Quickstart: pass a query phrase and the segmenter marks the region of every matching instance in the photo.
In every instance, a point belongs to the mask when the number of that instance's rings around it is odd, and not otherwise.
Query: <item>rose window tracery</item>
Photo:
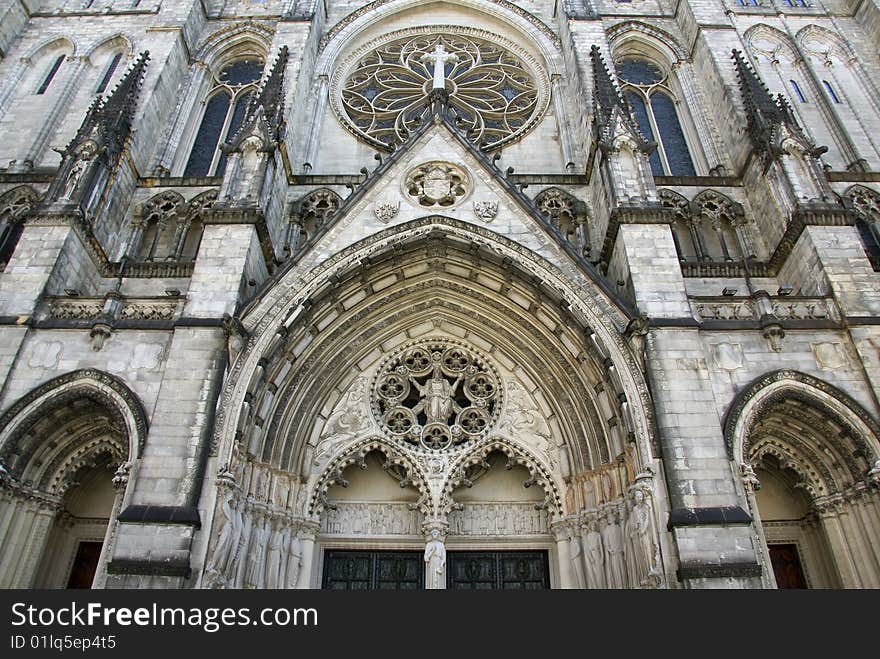
[[[442,79],[449,96],[451,118],[468,138],[484,150],[493,150],[519,137],[537,121],[546,106],[548,95],[543,85],[538,83],[533,63],[497,43],[471,35],[443,33],[393,39],[360,55],[339,77],[333,106],[345,124],[366,141],[381,148],[392,149],[403,141],[420,125],[435,78],[431,55],[439,49],[444,54]]]
[[[427,340],[408,347],[394,355],[385,362],[374,381],[372,401],[373,412],[383,430],[393,438],[419,445],[426,450],[443,450],[459,444],[481,438],[491,428],[499,412],[501,400],[500,380],[494,368],[474,350],[442,340]]]

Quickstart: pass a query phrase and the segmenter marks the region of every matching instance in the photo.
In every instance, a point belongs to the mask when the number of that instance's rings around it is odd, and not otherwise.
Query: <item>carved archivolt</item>
[[[724,432],[730,457],[739,463],[753,462],[768,454],[776,456],[783,466],[789,466],[802,477],[804,485],[814,497],[839,491],[862,480],[880,455],[880,425],[855,400],[832,385],[800,372],[782,370],[769,373],[757,379],[734,399],[725,417]]]
[[[587,366],[595,354],[599,377],[608,377],[630,402],[625,420],[645,464],[652,460],[648,444],[651,430],[645,414],[651,407],[638,367],[614,323],[621,313],[605,304],[587,282],[573,283],[559,270],[490,231],[443,217],[415,221],[391,231],[382,231],[313,266],[298,264],[283,275],[283,284],[267,292],[242,319],[252,336],[244,353],[233,365],[218,412],[217,439],[224,438],[220,455],[227,455],[237,429],[242,437],[251,433],[252,424],[259,423],[264,446],[259,450],[263,460],[278,460],[280,468],[300,470],[297,448],[291,445],[285,433],[300,432],[282,418],[256,419],[259,397],[270,383],[274,394],[271,409],[276,416],[290,409],[320,410],[319,386],[326,387],[325,376],[303,389],[303,380],[319,363],[324,374],[330,369],[348,369],[366,356],[370,344],[411,318],[427,320],[441,306],[446,315],[493,323],[491,333],[500,332],[507,344],[510,329],[487,316],[505,311],[503,303],[495,301],[497,309],[473,308],[460,304],[463,294],[472,299],[477,292],[445,277],[414,281],[410,287],[396,285],[358,306],[342,326],[329,328],[320,335],[320,345],[302,333],[315,322],[313,314],[327,306],[326,292],[334,290],[338,300],[340,281],[354,282],[364,264],[403,258],[402,245],[429,251],[427,263],[443,263],[444,239],[429,239],[438,230],[468,238],[475,246],[481,263],[490,264],[507,257],[525,277],[535,276],[548,300],[564,299],[568,328],[594,326],[584,346]],[[379,313],[383,319],[371,338],[361,335],[353,343],[346,329]],[[568,363],[564,348],[550,346],[552,352],[536,358],[539,365],[552,355],[554,365]],[[406,296],[421,290],[428,294],[433,287],[441,294],[439,303],[431,296],[410,301]],[[564,400],[570,391],[555,388],[544,393],[553,400]],[[294,348],[296,356],[292,371],[282,357]],[[291,341],[312,343],[303,356]],[[596,465],[610,458],[607,450],[595,454]],[[340,418],[333,421],[342,428],[356,421]],[[280,431],[284,445],[270,443]],[[584,418],[585,427],[602,428],[591,420]],[[324,343],[334,352],[322,355]],[[553,370],[553,381],[565,372]],[[557,310],[563,305],[555,301],[552,308]],[[436,260],[429,254],[440,249]]]
[[[100,371],[85,369],[64,375],[43,384],[22,397],[0,417],[0,463],[4,470],[3,477],[59,498],[74,481],[80,468],[107,462],[116,464],[135,461],[147,435],[147,419],[139,399],[119,379]]]

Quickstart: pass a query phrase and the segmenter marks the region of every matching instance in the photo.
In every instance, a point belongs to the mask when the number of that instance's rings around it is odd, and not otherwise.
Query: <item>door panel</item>
[[[447,588],[452,589],[549,589],[549,565],[547,551],[503,552],[448,552]]]
[[[424,571],[421,552],[396,552],[329,550],[324,553],[324,564],[322,585],[323,589],[368,590],[384,589],[399,590],[424,589]]]

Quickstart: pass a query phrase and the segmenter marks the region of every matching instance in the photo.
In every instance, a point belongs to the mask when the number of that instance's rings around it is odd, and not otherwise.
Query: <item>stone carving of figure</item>
[[[426,584],[426,589],[441,589],[445,588],[445,581],[444,576],[446,561],[446,551],[444,543],[440,538],[440,532],[436,529],[431,530],[431,539],[426,546],[424,556],[424,561],[427,565]]]
[[[286,587],[290,589],[296,589],[300,572],[303,551],[301,542],[298,534],[293,534],[291,538],[287,558],[287,562],[285,574]]]
[[[506,413],[499,427],[506,429],[511,435],[536,447],[539,453],[548,464],[555,467],[550,439],[552,434],[545,420],[522,386],[513,379],[506,382],[507,394]]]
[[[598,525],[596,521],[592,521],[589,526],[589,530],[585,537],[585,546],[587,573],[588,587],[596,589],[602,589],[606,587],[606,583],[604,567],[604,549],[601,535],[598,530]]]
[[[87,169],[94,155],[93,149],[86,148],[79,153],[68,174],[61,198],[65,200],[71,199],[83,175]]]
[[[633,492],[634,503],[626,525],[629,544],[629,557],[630,576],[633,587],[639,587],[645,585],[657,574],[656,549],[654,537],[652,509],[642,490],[638,489]]]
[[[317,447],[316,460],[326,455],[331,455],[340,441],[355,435],[369,426],[369,415],[364,412],[364,398],[368,379],[361,377],[355,380],[349,391],[337,405],[328,420],[323,434],[325,438]]]
[[[459,385],[464,378],[463,374],[459,375],[453,384],[444,378],[439,364],[434,364],[432,375],[423,386],[410,375],[410,380],[417,389],[422,400],[411,411],[416,415],[424,411],[427,418],[427,423],[446,423],[453,412],[457,413],[462,410],[455,401],[454,396]]]
[[[266,574],[265,583],[267,588],[274,589],[278,589],[280,584],[279,579],[280,574],[283,545],[283,534],[279,529],[275,528],[270,531],[271,534],[269,538],[266,563]]]
[[[235,572],[233,587],[241,589],[245,581],[245,575],[247,564],[248,548],[251,543],[251,539],[253,522],[253,517],[250,512],[245,510],[243,502],[241,508],[243,523],[243,527],[236,553]]]
[[[608,513],[607,524],[601,533],[606,555],[606,563],[605,568],[607,588],[626,588],[626,581],[623,532],[618,522],[618,515],[615,509],[611,508]]]
[[[239,537],[241,526],[241,518],[237,507],[237,503],[230,494],[222,504],[222,510],[225,518],[225,522],[216,545],[211,561],[208,568],[208,572],[218,577],[227,574],[227,568],[231,566],[235,559],[234,554],[238,547]]]
[[[582,549],[581,544],[576,532],[572,532],[569,541],[569,551],[573,574],[579,588],[584,588],[586,584],[582,556]]]
[[[245,583],[245,587],[249,589],[257,589],[263,587],[265,575],[265,555],[268,542],[268,536],[270,532],[268,522],[264,522],[254,529],[252,545],[249,550],[247,558],[247,569]]]

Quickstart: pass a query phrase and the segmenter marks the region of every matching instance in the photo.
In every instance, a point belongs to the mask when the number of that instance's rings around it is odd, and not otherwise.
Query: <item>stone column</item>
[[[33,514],[32,520],[26,542],[22,548],[22,558],[12,583],[12,588],[28,588],[33,587],[41,559],[45,551],[48,538],[52,523],[55,517],[56,510],[45,503],[39,502]]]
[[[833,502],[826,502],[817,503],[818,513],[824,531],[830,547],[833,560],[838,573],[841,584],[844,588],[860,588],[862,585],[847,545],[847,540],[840,521],[839,512]]]
[[[551,525],[551,531],[556,542],[557,548],[557,558],[559,569],[559,588],[564,589],[572,589],[576,588],[572,574],[571,565],[571,560],[569,548],[569,540],[570,536],[567,522],[557,521]]]
[[[311,521],[303,524],[300,533],[300,539],[302,543],[302,560],[297,589],[310,589],[312,580],[313,563],[315,544],[315,539],[320,527],[319,522]]]
[[[755,539],[757,544],[756,553],[762,565],[762,583],[765,588],[773,589],[777,587],[765,535],[758,507],[755,493],[760,487],[760,483],[751,465],[746,463],[740,465],[740,469],[748,506],[755,532]]]

